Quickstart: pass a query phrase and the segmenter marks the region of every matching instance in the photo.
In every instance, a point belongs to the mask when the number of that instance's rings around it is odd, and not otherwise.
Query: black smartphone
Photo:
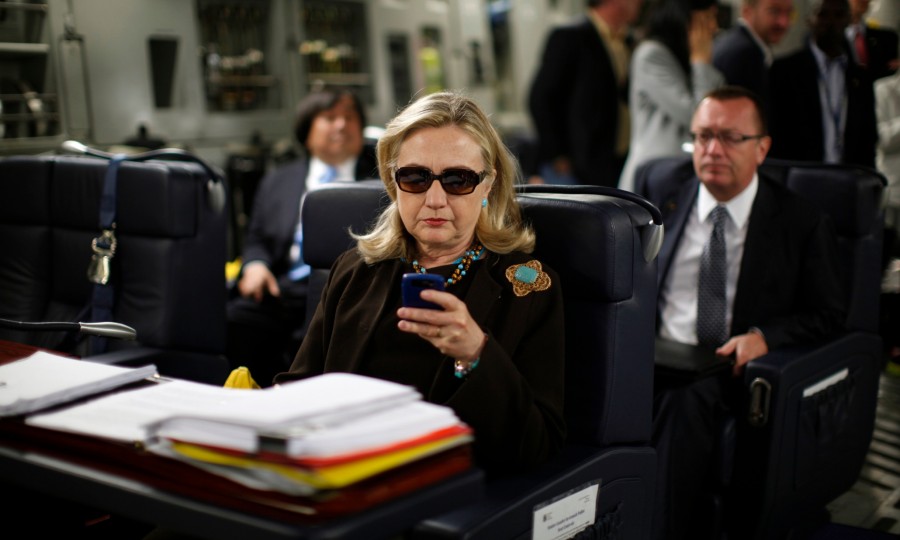
[[[444,309],[435,303],[421,299],[420,294],[423,289],[434,289],[444,291],[444,279],[441,275],[414,273],[407,273],[402,276],[402,299],[404,307],[409,307],[433,309]]]

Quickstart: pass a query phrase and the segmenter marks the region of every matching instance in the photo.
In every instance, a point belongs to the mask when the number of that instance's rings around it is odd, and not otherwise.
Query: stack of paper
[[[116,388],[152,376],[156,373],[156,367],[152,365],[135,368],[128,368],[85,361],[40,351],[28,357],[0,366],[0,416],[9,416],[29,413]]]
[[[150,426],[150,436],[159,442],[151,448],[157,452],[184,460],[251,487],[307,496],[343,488],[433,455],[470,443],[473,435],[449,408],[424,402],[413,388],[377,379],[344,373],[333,373],[263,390],[242,391],[248,398],[210,408],[198,408],[186,414],[171,416]]]

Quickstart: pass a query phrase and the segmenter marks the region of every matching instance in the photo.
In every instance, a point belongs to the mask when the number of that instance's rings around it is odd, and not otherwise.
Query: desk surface
[[[45,350],[33,346],[9,341],[4,340],[0,340],[0,364],[26,357],[39,350]],[[54,351],[54,354],[61,354]]]
[[[75,501],[133,519],[197,537],[213,539],[273,539],[391,538],[427,518],[482,498],[484,481],[482,471],[470,469],[455,473],[438,482],[343,517],[312,519],[298,512],[288,496],[265,497],[184,463],[154,455],[123,444],[27,426],[18,419],[2,419],[0,423],[0,482]],[[352,501],[369,498],[377,501],[387,489],[409,490],[411,485],[440,470],[452,457],[441,462],[424,461],[416,472],[377,483],[354,495]],[[31,354],[33,347],[0,341],[0,363]]]
[[[358,514],[317,524],[292,523],[236,511],[152,487],[144,483],[51,456],[0,447],[0,480],[48,494],[71,499],[137,520],[155,524],[174,531],[209,539],[282,539],[391,538],[429,517],[452,510],[465,503],[482,497],[483,474],[474,470],[457,475],[446,481]]]

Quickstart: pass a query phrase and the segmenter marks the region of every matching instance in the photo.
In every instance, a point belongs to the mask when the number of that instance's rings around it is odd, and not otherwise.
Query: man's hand
[[[278,287],[277,280],[266,265],[261,262],[251,262],[244,266],[241,278],[238,283],[238,289],[242,297],[251,297],[257,302],[261,302],[266,292],[274,297],[280,296],[280,288]]]
[[[734,355],[735,361],[733,368],[733,376],[738,377],[741,373],[745,365],[752,360],[768,353],[768,348],[764,336],[757,332],[750,332],[745,334],[734,336],[716,350],[716,354],[723,356],[727,356]]]
[[[688,30],[690,57],[691,63],[703,63],[708,64],[712,62],[712,46],[714,38],[718,30],[718,26],[715,14],[708,11],[694,11],[691,15],[691,21]]]

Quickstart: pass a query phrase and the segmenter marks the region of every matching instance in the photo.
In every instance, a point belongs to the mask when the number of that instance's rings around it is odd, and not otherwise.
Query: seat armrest
[[[422,522],[413,529],[412,540],[464,539],[468,540],[530,537],[535,507],[584,488],[594,481],[600,483],[594,529],[614,529],[627,523],[627,531],[639,533],[634,537],[649,537],[649,513],[655,481],[656,453],[652,447],[626,447],[604,448],[580,445],[567,445],[558,456],[543,466],[531,472],[488,481],[485,498],[477,503]]]
[[[880,337],[874,333],[859,331],[847,333],[827,342],[814,346],[793,347],[772,351],[765,355],[754,360],[748,364],[744,379],[747,383],[754,377],[780,373],[779,377],[783,379],[787,377],[793,380],[814,376],[831,367],[841,365],[845,363],[843,355],[858,354],[860,350],[870,351],[873,346],[880,346]]]
[[[797,516],[822,507],[855,484],[864,463],[873,432],[879,380],[882,364],[881,337],[870,332],[851,332],[819,346],[787,349],[773,352],[750,362],[745,371],[744,381],[749,394],[749,411],[738,421],[748,425],[739,430],[735,460],[742,465],[733,469],[732,493],[748,512],[749,525],[764,531],[786,526]]]
[[[125,349],[117,350],[95,355],[86,356],[81,359],[101,364],[116,365],[126,367],[138,367],[154,363],[154,358],[163,353],[162,349],[147,347],[136,347]]]
[[[857,370],[865,368],[864,373],[869,376],[865,382],[874,403],[874,395],[878,377],[881,345],[881,338],[873,333],[857,331],[848,333],[826,343],[816,346],[788,348],[771,352],[750,362],[745,369],[744,382],[751,398],[747,419],[750,424],[759,427],[765,426],[773,417],[780,418],[784,411],[775,409],[786,402],[778,396],[787,397],[787,393],[794,393],[797,398],[802,398],[803,390],[814,391],[817,383],[827,383],[827,377],[836,376],[845,368],[854,370],[850,375],[858,376]]]

